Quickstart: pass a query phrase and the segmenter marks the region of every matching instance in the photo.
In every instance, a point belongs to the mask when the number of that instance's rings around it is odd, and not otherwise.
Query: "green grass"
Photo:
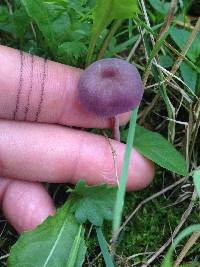
[[[151,26],[147,25],[144,15],[145,10],[141,8],[141,14],[133,20],[125,20],[118,26],[116,33],[112,32],[112,26],[104,30],[97,41],[94,56],[98,56],[103,44],[103,39],[109,36],[109,42],[104,56],[127,59],[141,34],[139,27],[146,30],[144,37],[135,48],[135,52],[129,60],[136,64],[142,75],[148,76],[147,87],[139,112],[139,123],[152,130],[160,133],[173,142],[176,147],[185,157],[190,172],[200,165],[200,141],[198,137],[200,120],[200,103],[194,95],[200,96],[200,77],[199,73],[200,51],[199,44],[200,36],[193,40],[192,46],[184,58],[187,68],[182,66],[174,73],[180,80],[172,78],[171,83],[158,84],[164,81],[166,73],[155,65],[148,69],[148,63],[157,55],[162,56],[162,67],[170,71],[182,51],[183,40],[187,34],[187,30],[191,34],[197,20],[196,14],[197,6],[194,10],[190,7],[191,1],[181,1],[184,5],[179,5],[176,11],[176,18],[169,23],[170,29],[166,38],[160,39],[155,49],[152,44],[151,37],[157,38],[166,15],[165,8],[168,9],[168,1],[163,1],[166,7],[160,10],[156,0],[144,4]],[[188,180],[145,204],[139,209],[131,220],[123,229],[120,234],[116,254],[117,266],[140,266],[147,260],[171,237],[174,230],[179,223],[191,200],[194,188],[192,178]],[[75,37],[70,30],[64,32],[69,40],[68,47],[64,46],[58,51],[52,52],[52,47],[48,46],[40,27],[26,13],[19,1],[1,1],[0,8],[0,43],[12,47],[60,62],[80,67],[84,67],[91,34],[86,22],[91,22],[91,9],[93,5],[91,0],[89,5],[80,5],[78,1],[74,1],[75,9],[70,7],[66,10],[76,22],[72,26],[84,32],[83,37],[80,33]],[[157,166],[156,176],[152,184],[146,189],[139,192],[128,193],[125,198],[125,203],[122,220],[122,224],[139,203],[182,178]],[[6,221],[1,213],[0,220],[0,266],[6,266],[6,256],[9,252],[11,247],[19,237],[14,230]],[[87,241],[88,249],[88,257],[83,266],[90,266],[88,262],[92,262],[92,266],[104,266],[102,256],[96,257],[100,251],[94,227]],[[49,185],[49,191],[54,198],[58,207],[66,200],[64,194],[66,185]],[[195,200],[193,209],[181,229],[183,229],[192,224],[200,223],[200,214],[199,201]],[[196,259],[200,261],[200,245],[195,243],[185,258],[183,263],[191,263]],[[110,222],[105,222],[103,229],[107,242],[111,239],[112,227]],[[166,252],[166,249],[148,266],[159,267]],[[171,34],[172,26],[183,31],[183,36]],[[177,257],[187,240],[183,240],[176,250]],[[150,56],[149,62],[145,55],[145,49]],[[102,133],[98,129],[92,129],[93,132]],[[154,105],[152,100],[159,95]],[[179,123],[179,121],[189,125],[187,126]],[[195,17],[190,17],[192,11]],[[191,74],[195,78],[191,81]],[[89,232],[90,225],[86,228]],[[195,5],[200,3],[196,0]],[[76,38],[81,39],[78,43]],[[181,79],[187,86],[182,84]],[[192,102],[187,101],[190,97]],[[171,119],[170,124],[167,118]],[[188,86],[193,92],[188,90]]]
[[[181,187],[175,193],[170,196],[173,190],[171,190],[164,195],[151,201],[143,206],[135,215],[131,221],[122,232],[120,236],[120,242],[117,251],[117,255],[119,255],[122,260],[120,266],[123,266],[123,262],[126,262],[129,257],[136,254],[143,253],[144,251],[149,252],[154,252],[165,243],[170,236],[173,230],[180,221],[182,215],[188,206],[189,198],[176,205],[173,204],[176,201],[177,195],[181,194]],[[154,181],[146,190],[127,194],[125,202],[123,221],[137,206],[141,201],[158,191],[162,190],[163,186],[161,176],[157,175]],[[186,224],[184,226],[186,226],[200,222],[199,209],[197,205],[192,214],[188,219]],[[97,256],[97,251],[95,232],[88,242],[89,246],[89,251],[93,258]],[[135,256],[133,260],[128,260],[129,264],[144,261],[148,255]],[[111,238],[110,232],[111,229],[108,224],[104,224],[104,229],[107,239]],[[198,254],[199,250],[197,243],[194,251],[187,260],[192,260]],[[161,262],[161,258],[159,258],[154,266],[160,266]],[[173,183],[172,178],[167,184]],[[98,266],[98,260],[95,265]]]

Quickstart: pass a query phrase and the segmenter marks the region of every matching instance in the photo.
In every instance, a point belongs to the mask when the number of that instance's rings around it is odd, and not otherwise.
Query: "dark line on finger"
[[[19,107],[20,98],[22,90],[23,76],[24,59],[24,55],[22,51],[20,51],[20,60],[19,81],[17,92],[16,101],[15,109],[13,115],[13,119],[16,120],[16,117]]]
[[[33,78],[34,62],[34,55],[31,54],[31,65],[30,80],[30,87],[28,93],[27,100],[27,104],[25,108],[24,121],[27,120],[27,117],[30,105],[30,98],[32,93],[33,87]]]
[[[41,85],[41,90],[40,99],[37,112],[36,113],[35,121],[38,121],[40,113],[41,113],[42,107],[44,101],[45,89],[46,73],[46,63],[47,61],[48,60],[44,59],[43,68],[42,78]]]

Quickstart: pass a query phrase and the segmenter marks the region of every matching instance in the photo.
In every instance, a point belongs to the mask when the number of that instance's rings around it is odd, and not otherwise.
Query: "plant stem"
[[[110,30],[105,39],[101,48],[97,59],[99,60],[103,58],[106,50],[112,38],[116,31],[119,27],[121,24],[123,20],[115,20],[112,25]]]
[[[119,117],[117,114],[116,116],[112,118],[112,122],[113,122],[112,124],[113,138],[115,140],[119,142],[120,142],[120,137],[119,122]]]
[[[136,109],[132,111],[130,122],[126,147],[123,164],[122,169],[121,176],[119,184],[119,188],[117,192],[116,200],[114,209],[113,228],[113,244],[116,242],[118,235],[117,233],[121,223],[122,212],[124,204],[124,200],[126,188],[126,184],[128,176],[128,170],[130,159],[132,148],[135,133],[136,123],[138,108],[136,108]]]
[[[92,56],[95,48],[97,37],[98,39],[98,36],[94,36],[91,40],[89,45],[88,54],[86,60],[86,67],[89,66],[92,60]]]

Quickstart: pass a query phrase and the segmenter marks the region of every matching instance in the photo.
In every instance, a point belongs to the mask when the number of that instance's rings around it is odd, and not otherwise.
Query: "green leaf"
[[[79,67],[83,65],[83,60],[85,63],[85,57],[87,53],[87,49],[89,42],[91,34],[91,30],[92,24],[88,22],[89,18],[91,21],[91,7],[87,5],[85,0],[81,1],[55,0],[56,1],[51,0],[47,1],[43,0],[21,0],[29,16],[32,20],[36,33],[38,39],[46,43],[42,46],[50,48],[51,53],[54,57],[55,60],[67,64],[75,65]],[[38,38],[41,34],[44,38]]]
[[[179,29],[175,27],[173,27],[170,32],[170,34],[175,43],[177,44],[181,50],[187,41],[191,33],[187,30],[183,29]],[[200,32],[199,32],[193,42],[188,51],[186,55],[194,62],[200,57]]]
[[[35,22],[45,38],[49,47],[50,47],[53,53],[55,54],[57,50],[58,44],[64,41],[71,25],[71,22],[68,14],[66,8],[63,7],[62,4],[52,2],[48,2],[37,0],[21,0],[26,10],[29,15]]]
[[[27,14],[24,7],[21,7],[21,8],[14,11],[11,17],[12,22],[15,30],[15,34],[18,39],[19,39],[21,44],[22,44],[24,40],[24,36],[27,28],[28,27],[28,23],[30,23],[30,19]]]
[[[162,167],[167,169],[175,173],[182,175],[187,175],[187,170],[186,163],[183,156],[174,148],[174,146],[158,133],[148,130],[143,127],[139,126],[137,126],[136,131],[134,142],[134,147],[143,155]],[[123,132],[122,133],[122,141],[126,141],[127,131]]]
[[[174,61],[172,57],[168,55],[160,55],[159,58],[160,62],[162,67],[167,68],[173,67],[172,66],[174,63]]]
[[[5,6],[0,6],[0,31],[5,31],[3,32],[9,33],[13,35],[15,34],[15,28],[14,30],[13,20],[12,22],[11,17],[8,10]]]
[[[137,117],[138,107],[132,111],[130,121],[130,125],[128,130],[128,134],[126,147],[124,157],[120,180],[119,183],[119,187],[117,191],[117,193],[114,210],[113,227],[113,238],[114,242],[116,241],[117,237],[117,232],[120,226],[122,215],[124,203],[125,194],[126,190],[126,186],[128,175],[128,170],[132,148],[133,143],[135,135],[136,125],[136,121]]]
[[[6,22],[9,16],[9,14],[8,9],[4,6],[0,6],[0,23],[5,22]]]
[[[96,231],[98,239],[99,244],[103,255],[104,259],[105,262],[107,267],[114,267],[114,265],[111,255],[109,253],[107,244],[102,231],[100,227],[96,227]]]
[[[175,248],[181,241],[183,239],[189,235],[190,235],[194,232],[199,232],[200,230],[200,224],[197,224],[189,226],[181,232],[173,242],[172,246],[171,246],[166,255],[162,263],[161,267],[171,267],[173,266],[173,262],[172,255],[173,257],[173,252]]]
[[[133,18],[137,12],[138,13],[139,13],[138,2],[137,0],[113,0],[113,7],[112,6],[111,11],[114,20],[115,19],[122,19]],[[104,0],[104,4],[106,1]]]
[[[94,9],[93,14],[93,23],[92,34],[90,43],[89,52],[87,58],[87,65],[91,62],[92,54],[98,38],[102,31],[115,19],[123,19],[130,18],[134,17],[135,14],[139,12],[138,4],[138,0],[98,0]]]
[[[195,170],[193,174],[193,179],[196,191],[200,199],[200,169],[196,170]]]
[[[77,201],[74,203],[72,208],[75,212],[75,216],[79,223],[83,223],[87,220],[96,226],[101,226],[104,219],[108,220],[112,220],[113,214],[113,208],[116,195],[116,187],[110,187],[104,184],[100,185],[91,186],[87,186],[83,180],[82,180],[77,183],[75,188],[68,190],[73,194]]]
[[[190,65],[184,62],[182,62],[180,66],[181,75],[182,75],[184,81],[193,92],[195,92],[196,85],[197,81],[197,73],[196,71],[192,69]]]
[[[53,30],[51,20],[49,16],[49,14],[43,2],[44,1],[36,0],[21,0],[26,10],[29,15],[36,23],[39,29],[40,29],[48,43],[51,47],[52,49],[56,49],[56,43],[57,45],[56,38],[56,37]]]
[[[112,20],[117,19],[121,19],[132,18],[137,11],[138,13],[138,8],[137,1],[135,0],[98,0],[93,13],[93,31],[96,35],[96,32],[100,33],[102,31],[109,25]]]
[[[154,9],[160,13],[164,15],[166,15],[170,7],[170,3],[164,3],[159,0],[149,0],[149,2]]]
[[[71,41],[73,42],[65,42],[58,47],[58,54],[63,60],[66,56],[68,62],[71,62],[71,64],[75,65],[78,60],[82,57],[86,56],[87,52],[87,49],[83,42],[75,41]]]
[[[72,205],[73,201],[68,200],[63,207],[58,210],[55,216],[51,216],[46,219],[44,223],[40,225],[34,230],[30,232],[26,232],[21,235],[19,239],[16,243],[11,249],[10,255],[8,259],[8,267],[53,267],[57,266],[62,267],[77,267],[82,266],[84,259],[86,248],[85,243],[83,237],[84,233],[83,226],[78,224],[74,216],[70,211],[70,206]]]

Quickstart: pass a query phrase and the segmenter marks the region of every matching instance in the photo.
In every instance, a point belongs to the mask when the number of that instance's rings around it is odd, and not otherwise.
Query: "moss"
[[[118,262],[118,266],[126,266],[128,257],[135,254],[146,252],[153,252],[158,250],[170,237],[175,228],[179,223],[182,215],[187,208],[190,200],[186,199],[186,200],[176,205],[174,203],[176,199],[172,196],[170,197],[171,191],[145,204],[134,216],[121,233],[119,239],[119,243],[117,249],[117,254],[121,257],[121,261]],[[162,181],[161,176],[157,176],[152,184],[146,189],[139,192],[128,193],[126,197],[123,222],[127,217],[137,206],[141,201],[162,189]],[[95,231],[93,231],[87,243],[88,245],[88,250],[91,258],[95,258],[100,251],[96,238]],[[196,207],[191,214],[182,228],[183,229],[187,226],[199,222],[199,214],[198,207]],[[104,234],[108,242],[111,238],[111,222],[104,222]],[[134,263],[146,260],[148,255],[144,256],[142,255],[130,260],[127,266]],[[199,248],[197,245],[196,248],[187,259],[193,261]],[[98,266],[102,261],[98,259],[93,266]],[[151,266],[160,267],[160,261]],[[176,197],[181,193],[177,191],[175,197]],[[169,180],[168,181],[170,185],[173,182]]]

